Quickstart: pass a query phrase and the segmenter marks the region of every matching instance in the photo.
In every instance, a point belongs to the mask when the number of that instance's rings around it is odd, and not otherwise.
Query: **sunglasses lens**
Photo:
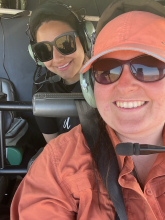
[[[140,81],[145,82],[154,82],[163,79],[165,75],[165,63],[151,56],[146,55],[146,56],[137,57],[130,61],[130,65],[131,71],[135,78]],[[97,61],[93,64],[93,74],[96,81],[101,84],[110,84],[118,80],[121,74],[122,70],[122,65],[129,61],[124,62],[115,59],[109,58],[106,59],[101,59]]]
[[[160,80],[164,77],[165,71],[165,63],[153,57],[149,56],[143,56],[133,59],[130,63],[130,65],[132,72],[137,79],[144,82],[152,82]]]
[[[74,36],[70,35],[65,35],[63,36],[62,36],[56,39],[55,43],[56,47],[59,51],[61,53],[65,55],[67,55],[75,52],[76,51],[76,47],[75,40]]]
[[[33,45],[33,49],[37,57],[41,62],[45,62],[51,60],[53,57],[53,44],[59,52],[64,55],[68,55],[74,53],[76,50],[75,36],[74,35],[70,33],[70,35],[68,32],[68,34],[58,37],[52,42],[43,42],[37,43]]]
[[[49,42],[43,42],[35,44],[33,50],[34,50],[37,57],[41,62],[45,62],[52,59],[53,55],[51,43],[50,45]]]
[[[101,84],[110,84],[118,80],[121,74],[122,70],[122,66],[120,62],[120,61],[113,59],[101,59],[99,60],[93,64],[93,71],[94,77],[97,82]]]

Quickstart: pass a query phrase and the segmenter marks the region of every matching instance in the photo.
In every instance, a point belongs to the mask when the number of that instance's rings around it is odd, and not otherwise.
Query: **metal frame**
[[[0,175],[22,174],[26,174],[27,172],[27,167],[24,167],[20,165],[9,165],[5,166],[4,163],[6,155],[5,154],[5,143],[4,122],[4,111],[33,111],[34,116],[35,115],[40,115],[44,116],[44,111],[46,117],[58,117],[63,117],[64,115],[64,110],[65,108],[66,116],[78,116],[77,113],[77,109],[74,100],[80,100],[84,99],[82,93],[63,93],[59,94],[45,93],[38,93],[40,94],[35,94],[33,98],[33,102],[11,101],[0,101]],[[54,115],[51,113],[54,112]],[[66,106],[66,102],[67,100],[67,104]]]
[[[6,101],[2,101],[4,102],[0,102],[0,175],[11,174],[26,174],[27,172],[27,168],[22,166],[17,165],[19,166],[11,165],[5,166],[5,164],[4,163],[6,154],[5,153],[5,146],[6,148],[5,141],[4,124],[4,111],[32,111],[32,103],[30,102],[20,102]]]

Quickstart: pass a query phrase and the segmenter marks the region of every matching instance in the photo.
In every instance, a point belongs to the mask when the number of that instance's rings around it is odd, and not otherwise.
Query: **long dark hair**
[[[111,158],[112,152],[114,148],[111,140],[107,131],[106,124],[105,122],[100,115],[97,109],[96,112],[96,113],[98,121],[98,134],[97,139],[94,146],[91,150],[93,161],[96,165],[99,172],[102,173],[102,178],[105,185],[107,188],[107,177],[109,169],[111,165]],[[95,175],[96,179],[98,178]]]
[[[44,13],[42,14],[37,14],[39,15],[34,18],[36,19],[30,19],[30,23],[29,24],[30,28],[30,32],[35,42],[36,40],[36,35],[37,31],[41,25],[45,22],[48,23],[46,22],[53,21],[59,21],[63,22],[67,24],[74,30],[75,30],[77,33],[79,29],[78,28],[78,22],[71,16],[66,17],[54,15],[55,14]]]

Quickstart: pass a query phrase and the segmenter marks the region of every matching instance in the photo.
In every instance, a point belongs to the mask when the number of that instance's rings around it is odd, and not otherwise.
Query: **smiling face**
[[[52,72],[60,76],[60,77],[64,79],[66,84],[72,84],[78,81],[79,79],[79,72],[82,66],[84,59],[84,51],[82,46],[78,37],[75,38],[76,42],[76,50],[74,53],[67,55],[62,55],[53,45],[53,59],[44,63],[47,68]],[[49,21],[48,23],[44,22],[39,28],[36,35],[37,42],[48,41],[52,41],[58,36],[62,34],[67,32],[74,31],[69,25],[63,22],[59,21]]]
[[[136,139],[148,136],[150,136],[155,133],[162,132],[165,120],[165,78],[157,82],[151,83],[147,83],[141,82],[137,80],[133,77],[131,73],[128,65],[124,65],[123,71],[121,76],[117,82],[107,85],[102,85],[96,82],[94,86],[94,91],[97,107],[100,114],[106,123],[115,130],[121,141],[124,136],[127,140],[130,139]],[[134,51],[116,51],[107,56],[113,58],[123,60],[127,60],[142,55],[142,53]]]

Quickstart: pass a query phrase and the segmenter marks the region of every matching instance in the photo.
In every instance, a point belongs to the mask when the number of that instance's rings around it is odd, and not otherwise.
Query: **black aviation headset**
[[[31,56],[35,61],[38,66],[45,67],[44,63],[38,59],[33,49],[33,45],[36,43],[35,36],[33,36],[30,23],[32,19],[36,19],[34,18],[39,15],[36,14],[41,14],[42,12],[42,10],[44,14],[46,8],[50,11],[49,14],[60,16],[62,17],[73,16],[76,20],[78,24],[78,32],[77,34],[83,47],[84,51],[88,56],[91,50],[91,41],[93,34],[94,36],[95,30],[94,26],[91,21],[87,21],[75,11],[71,8],[73,7],[67,5],[60,2],[55,1],[51,0],[48,0],[41,5],[35,9],[31,16],[29,23],[28,28],[26,32],[30,40],[30,43],[28,47],[28,50]]]

